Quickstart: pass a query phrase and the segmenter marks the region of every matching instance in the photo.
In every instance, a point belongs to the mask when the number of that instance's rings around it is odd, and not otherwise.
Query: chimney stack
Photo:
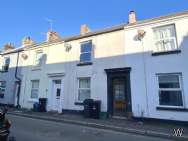
[[[130,11],[129,16],[129,24],[131,24],[136,23],[136,15],[135,11]]]
[[[57,40],[61,40],[61,38],[58,34],[58,33],[50,30],[50,31],[47,32],[47,37],[46,41],[49,42]]]
[[[82,25],[81,26],[80,34],[83,35],[89,32],[90,32],[90,30],[86,24]]]
[[[11,49],[15,49],[14,48],[11,43],[8,43],[4,45],[4,50],[6,51]]]
[[[29,37],[25,37],[24,39],[23,37],[22,44],[23,47],[28,46],[34,44],[34,41]]]

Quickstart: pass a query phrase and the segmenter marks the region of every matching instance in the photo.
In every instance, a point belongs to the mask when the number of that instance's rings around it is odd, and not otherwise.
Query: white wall
[[[10,53],[12,54],[1,55],[0,58],[0,67],[2,67],[4,60],[5,57],[9,57],[10,59],[9,69],[8,72],[1,72],[0,75],[0,81],[6,81],[6,86],[4,98],[0,98],[0,103],[5,104],[15,104],[16,93],[15,90],[15,81],[18,81],[15,78],[15,74],[17,59],[17,55],[19,54],[15,53]],[[21,69],[19,66],[18,69],[17,76],[20,77],[21,77],[20,73]],[[20,61],[18,65],[21,65],[21,61]]]
[[[174,111],[168,111],[156,110],[156,107],[159,106],[158,87],[158,81],[156,75],[158,73],[182,73],[183,81],[183,98],[185,102],[184,108],[188,108],[188,90],[186,86],[188,83],[188,64],[186,60],[186,55],[188,51],[188,29],[186,25],[188,24],[188,17],[186,18],[182,18],[173,20],[169,20],[164,22],[159,22],[141,26],[138,26],[133,28],[129,28],[125,29],[125,42],[126,64],[132,68],[131,77],[131,92],[132,96],[133,112],[134,116],[138,117],[142,116],[141,112],[144,112],[144,117],[159,118],[164,119],[181,120],[183,121],[188,119],[188,115],[186,112]],[[152,56],[152,52],[154,47],[153,32],[152,28],[163,25],[167,25],[168,24],[175,24],[176,29],[178,46],[182,53],[176,54],[162,55],[156,56]],[[141,41],[135,41],[134,38],[137,33],[137,29],[141,29],[147,31],[143,40],[143,46]],[[145,87],[144,68],[144,62],[145,60],[146,80],[146,85]],[[141,53],[143,50],[145,53]],[[147,94],[146,92],[147,89]]]

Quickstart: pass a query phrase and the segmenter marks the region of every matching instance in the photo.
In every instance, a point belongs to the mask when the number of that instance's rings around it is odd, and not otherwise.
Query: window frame
[[[153,47],[154,45],[153,49],[153,53],[154,53],[169,52],[179,50],[178,46],[177,35],[176,28],[176,24],[174,23],[170,23],[172,24],[168,24],[157,26],[152,28],[153,34],[153,42],[154,40]],[[158,40],[154,38],[155,34],[155,30],[158,29],[160,29],[166,27],[170,27],[168,26],[173,26],[175,36],[174,34],[174,37],[163,38],[162,40],[160,39],[158,39]],[[156,44],[158,42],[163,42],[166,40],[172,40],[173,38],[175,48],[174,49],[166,50],[158,50]],[[164,45],[164,43],[163,44],[163,48],[165,48]]]
[[[84,100],[79,100],[79,90],[89,90],[90,92],[90,99],[91,97],[91,77],[80,77],[78,78],[77,79],[77,91],[76,102],[84,102]],[[90,87],[88,88],[80,88],[80,80],[83,79],[89,79],[90,81]]]
[[[4,93],[0,93],[0,95],[4,95],[2,96],[0,96],[0,99],[3,99],[5,97],[6,87],[6,81],[0,81],[1,83],[4,82],[5,83],[5,87],[2,89],[4,89]],[[1,90],[2,88],[2,86],[0,85]]]
[[[4,57],[3,64],[2,65],[2,69],[4,72],[8,72],[10,64],[10,57],[8,56],[9,57]],[[9,60],[8,64],[6,61],[7,61],[7,59],[9,59],[8,62]]]
[[[91,63],[93,59],[93,44],[92,40],[90,40],[86,41],[80,42],[80,55],[79,62],[82,63]],[[91,43],[91,51],[89,52],[82,52],[82,44],[86,44],[87,43]],[[83,54],[87,54],[90,53],[90,61],[81,61],[81,55]]]
[[[35,53],[34,66],[35,67],[36,67],[40,68],[42,65],[42,63],[40,61],[37,65],[37,62],[40,60],[37,60],[37,56],[40,52],[43,57],[44,52],[43,54],[43,50],[37,50]]]
[[[40,81],[39,79],[34,79],[36,80],[31,80],[31,88],[30,97],[29,101],[34,101],[38,100],[39,96],[39,93]],[[37,98],[32,98],[32,91],[34,90],[38,90]],[[33,83],[34,81],[38,81],[38,88],[33,88]]]
[[[183,84],[182,73],[158,73],[160,74],[156,74],[158,87],[158,94],[157,92],[158,96],[158,104],[157,108],[158,107],[164,108],[162,107],[169,108],[183,108],[181,109],[185,108],[185,103],[184,99],[185,101],[184,97]],[[160,91],[181,91],[182,102],[182,106],[164,105],[160,105],[160,97],[159,95]],[[174,75],[178,76],[179,84],[179,88],[160,88],[159,83],[159,76],[167,76],[170,75]]]

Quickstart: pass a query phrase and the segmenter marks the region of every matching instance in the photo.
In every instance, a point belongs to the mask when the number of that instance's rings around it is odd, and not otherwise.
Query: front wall
[[[107,112],[107,76],[103,69],[127,67],[131,67],[130,80],[131,78],[131,84],[132,106],[133,116],[138,117],[144,117],[168,119],[179,120],[185,120],[188,118],[188,114],[185,112],[159,111],[155,110],[158,105],[158,83],[156,77],[156,73],[163,73],[182,72],[183,78],[185,108],[188,108],[188,90],[185,84],[188,84],[188,65],[186,59],[188,40],[187,38],[188,30],[185,25],[188,25],[188,19],[180,19],[182,20],[167,21],[159,23],[147,25],[140,27],[131,28],[120,31],[113,32],[68,42],[73,47],[69,52],[65,52],[64,43],[43,47],[43,51],[47,54],[47,58],[46,62],[40,70],[32,70],[34,51],[36,50],[31,50],[25,51],[29,57],[27,61],[25,61],[25,65],[22,72],[24,76],[21,94],[21,102],[23,107],[31,108],[33,104],[33,101],[29,101],[31,90],[31,80],[38,79],[40,78],[40,82],[39,97],[47,97],[50,102],[51,98],[50,87],[50,79],[47,74],[50,73],[65,73],[63,80],[64,87],[62,101],[62,109],[79,110],[84,108],[75,104],[78,94],[78,77],[91,77],[91,98],[102,100],[102,111]],[[182,51],[180,54],[156,56],[151,56],[153,45],[153,36],[152,27],[160,25],[170,24],[175,23],[176,27],[178,44]],[[94,52],[93,57],[93,65],[85,66],[76,66],[79,62],[80,48],[80,42],[87,41],[92,39]],[[138,29],[142,29],[146,31],[146,36],[144,37],[143,44],[135,38]],[[145,59],[145,69],[146,77],[144,74],[144,61]],[[48,103],[48,110],[50,110],[50,106]],[[146,80],[146,87],[145,84],[145,78]]]
[[[104,34],[92,37],[85,39],[83,39],[67,42],[72,45],[72,49],[68,52],[65,52],[64,44],[63,43],[50,46],[43,47],[43,51],[47,54],[46,64],[43,65],[40,70],[33,70],[33,62],[36,50],[37,49],[25,51],[25,52],[30,57],[25,62],[22,71],[24,75],[24,80],[23,80],[25,84],[22,85],[21,97],[22,106],[28,108],[32,108],[34,101],[30,101],[31,87],[31,80],[40,79],[39,97],[48,97],[51,102],[51,94],[49,88],[51,78],[46,75],[49,73],[55,73],[62,72],[66,74],[63,77],[63,81],[64,87],[62,101],[62,109],[78,110],[82,110],[84,106],[75,105],[75,102],[77,102],[78,90],[78,77],[91,77],[91,98],[102,100],[102,111],[107,111],[107,76],[103,69],[121,67],[125,66],[124,61],[124,56],[122,55],[124,51],[124,34],[123,30],[121,31],[114,32],[112,33]],[[76,66],[79,62],[80,50],[80,42],[87,41],[92,39],[94,52],[93,57],[93,65],[85,66]],[[48,110],[50,110],[50,104],[48,104]]]
[[[188,84],[188,64],[186,60],[186,55],[188,51],[188,28],[185,26],[188,25],[188,18],[183,19],[169,21],[148,25],[141,27],[137,27],[134,29],[125,29],[125,39],[126,45],[125,43],[126,53],[126,62],[128,66],[132,67],[131,78],[132,101],[133,103],[133,112],[134,116],[139,117],[145,116],[143,117],[157,118],[177,120],[183,120],[181,121],[187,120],[188,116],[187,112],[169,111],[160,111],[155,109],[159,105],[158,90],[158,83],[156,75],[158,73],[176,73],[181,72],[183,79],[183,87],[185,106],[184,108],[188,108],[188,90],[186,84]],[[152,28],[158,26],[163,25],[171,24],[175,23],[176,30],[177,34],[178,47],[183,51],[179,54],[164,55],[156,56],[152,56],[152,48],[154,48],[153,39],[153,33]],[[134,38],[137,33],[137,29],[142,29],[146,31],[146,34],[143,40],[143,47],[141,41],[135,41]],[[146,77],[144,77],[144,60],[145,60]],[[145,51],[144,55],[139,52]],[[144,84],[146,78],[146,86]]]

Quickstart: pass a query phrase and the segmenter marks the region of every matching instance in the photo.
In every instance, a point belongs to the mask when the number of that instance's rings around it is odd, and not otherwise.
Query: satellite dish
[[[67,43],[64,44],[65,48],[65,51],[68,52],[71,50],[72,46],[71,44]]]
[[[22,54],[21,56],[25,61],[28,57],[26,54]]]
[[[137,30],[138,38],[140,41],[145,35],[146,33],[147,32],[141,29],[139,29]]]

